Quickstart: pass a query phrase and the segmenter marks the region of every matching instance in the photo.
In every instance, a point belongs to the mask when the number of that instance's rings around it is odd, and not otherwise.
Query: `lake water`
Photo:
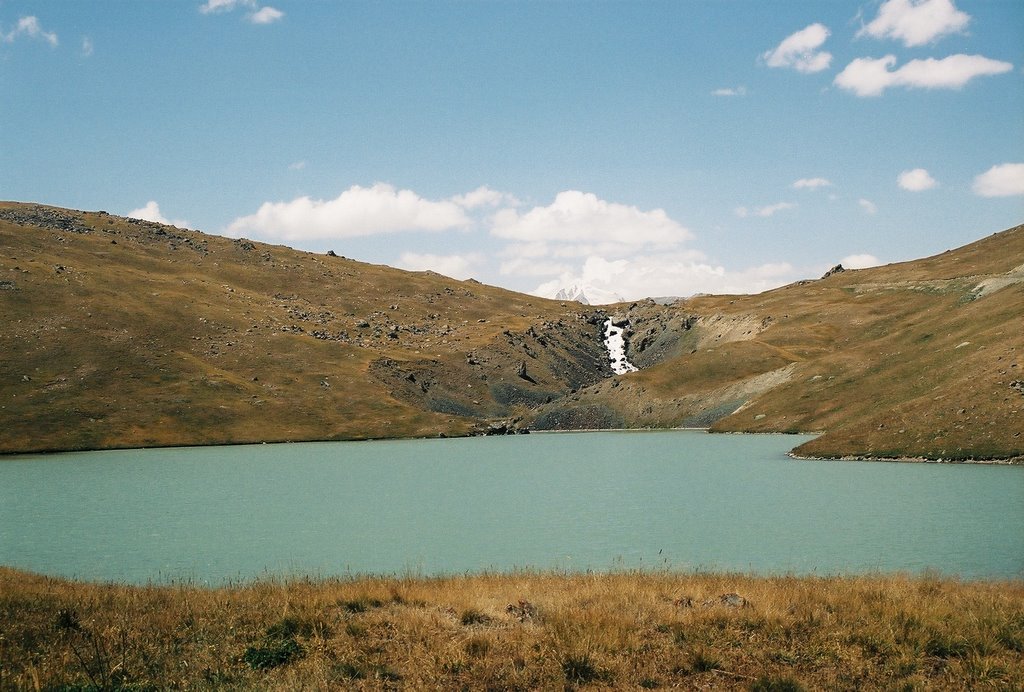
[[[0,459],[0,564],[51,574],[87,579],[137,582],[187,580],[213,584],[274,574],[323,576],[368,573],[423,575],[517,569],[612,570],[637,568],[815,574],[936,570],[965,577],[1024,578],[1024,467],[794,460],[784,454],[807,437],[723,435],[675,431],[556,434],[461,439],[267,445],[95,452]]]

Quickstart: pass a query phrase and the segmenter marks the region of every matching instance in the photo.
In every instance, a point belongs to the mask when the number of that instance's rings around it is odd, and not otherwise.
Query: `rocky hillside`
[[[0,203],[0,354],[0,452],[293,440],[463,435],[502,419],[514,421],[532,408],[612,375],[601,338],[602,316],[577,303],[559,303],[429,273],[411,273],[346,259],[221,237],[98,212],[77,212],[35,205]]]
[[[711,296],[682,301],[663,307],[651,302],[618,307],[613,319],[631,326],[630,358],[642,371],[587,387],[556,406],[543,407],[536,417],[540,426],[571,427],[583,420],[596,424],[629,427],[709,426],[716,431],[825,433],[795,451],[814,456],[920,457],[934,459],[998,459],[1024,456],[1024,226],[1018,226],[960,249],[922,260],[857,271],[836,271],[817,281],[806,281],[754,296]]]
[[[600,308],[527,296],[480,284],[227,238],[106,214],[0,202],[0,354],[0,452],[265,441],[459,435],[496,428],[707,427],[722,431],[825,431],[797,451],[811,455],[918,456],[943,459],[1006,458],[1024,455],[1024,366],[1024,226],[935,257],[876,269],[841,272],[754,296],[706,296],[664,305],[649,301]],[[641,371],[614,376],[602,340],[602,322],[609,316],[627,329],[629,358]]]

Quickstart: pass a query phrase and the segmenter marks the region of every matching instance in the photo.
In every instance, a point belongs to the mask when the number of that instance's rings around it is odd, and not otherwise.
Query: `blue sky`
[[[1024,221],[1024,4],[1016,0],[870,0],[866,2],[308,2],[245,0],[42,2],[0,0],[0,198],[143,216],[204,230],[413,269],[429,269],[529,292],[551,293],[559,287],[583,282],[592,298],[756,291],[819,274],[838,261],[857,266],[911,259],[961,245]]]

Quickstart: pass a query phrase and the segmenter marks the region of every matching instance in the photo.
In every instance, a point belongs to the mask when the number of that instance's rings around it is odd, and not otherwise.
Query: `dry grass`
[[[251,689],[569,689],[573,688],[856,689],[1022,689],[1024,678],[1024,582],[963,582],[946,578],[890,576],[806,578],[699,574],[509,574],[427,579],[383,578],[259,583],[215,589],[180,586],[142,587],[84,584],[0,569],[0,689]],[[738,593],[746,604],[728,605],[720,597]]]
[[[751,296],[701,296],[664,307],[648,301],[606,309],[629,320],[637,333],[630,357],[644,367],[640,372],[613,378],[600,337],[601,311],[574,303],[560,303],[428,273],[416,273],[112,216],[0,202],[0,354],[0,453],[142,446],[463,435],[494,418],[518,418],[537,427],[708,427],[723,432],[825,432],[797,451],[814,456],[920,457],[959,460],[1024,458],[1024,332],[1018,327],[1024,306],[1024,225],[961,248],[919,261],[848,272]]]

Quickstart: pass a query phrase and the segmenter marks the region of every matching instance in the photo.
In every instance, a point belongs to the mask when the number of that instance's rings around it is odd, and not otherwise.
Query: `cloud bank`
[[[525,205],[514,196],[485,186],[438,201],[382,182],[369,187],[353,186],[329,201],[301,197],[288,201],[263,203],[255,213],[234,219],[225,234],[302,245],[328,240],[341,241],[359,237],[403,232],[435,234],[437,249],[425,252],[397,251],[390,263],[407,270],[432,270],[458,279],[502,276],[505,284],[534,286],[532,293],[552,298],[559,289],[580,285],[592,299],[611,295],[633,300],[648,296],[684,296],[699,292],[734,293],[759,292],[799,278],[790,264],[774,263],[732,271],[708,261],[703,252],[687,247],[695,235],[662,209],[648,209],[600,198],[592,193],[576,190],[560,191],[549,204]],[[499,248],[490,254],[459,250],[472,236],[453,239],[451,233],[485,234],[498,242]],[[752,213],[763,218],[796,205],[784,202],[755,209]]]
[[[253,214],[235,219],[228,227],[228,234],[237,237],[248,234],[256,238],[279,241],[298,242],[331,238],[349,238],[407,231],[416,232],[432,232],[468,228],[471,223],[463,208],[453,200],[430,201],[409,190],[399,190],[389,184],[378,183],[370,187],[353,186],[332,200],[315,200],[305,196],[286,202],[266,202]]]

